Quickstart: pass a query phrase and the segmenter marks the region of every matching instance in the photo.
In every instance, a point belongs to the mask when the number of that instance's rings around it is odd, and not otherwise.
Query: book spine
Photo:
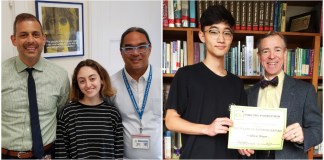
[[[166,72],[167,74],[171,73],[171,43],[167,43],[167,47],[166,58]]]
[[[278,2],[278,13],[277,26],[276,31],[280,32],[281,30],[281,20],[282,16],[281,18],[282,14],[281,16],[282,12],[282,2],[280,2],[282,1]]]
[[[236,1],[234,2],[235,4],[235,14],[236,12],[234,19],[235,17],[236,22],[235,26],[235,30],[240,30],[241,28],[240,29],[241,21],[240,14],[241,12],[240,1]]]
[[[235,8],[234,1],[229,1],[229,10],[232,16],[235,18],[236,14],[235,12]]]
[[[265,30],[264,29],[264,1],[260,1],[259,6],[259,26],[258,30],[261,31]]]
[[[172,159],[180,159],[180,153],[181,155],[180,151],[182,146],[181,143],[182,145],[181,137],[181,133],[176,132],[174,136],[174,143],[173,148]]]
[[[208,6],[212,6],[215,5],[219,2],[222,3],[220,1],[210,0],[208,0]]]
[[[306,60],[307,55],[306,57],[307,53],[306,50],[308,49],[302,49],[302,56],[301,54],[302,58],[301,64],[302,68],[302,74],[300,75],[305,76],[308,74],[306,73],[307,67],[307,63],[306,65],[307,58]]]
[[[205,48],[203,43],[199,43],[200,57],[200,62],[202,62],[205,58]]]
[[[279,7],[279,3],[280,2],[276,1],[274,3],[274,9],[273,24],[273,30],[275,31],[279,31],[277,30],[278,22],[278,17]]]
[[[210,2],[209,4],[210,0],[205,0],[204,3],[203,7],[204,6],[203,12],[204,11],[210,6]]]
[[[181,16],[182,23],[182,27],[189,27],[189,19],[188,21],[189,16],[188,15],[189,11],[188,0],[182,0],[181,4],[181,8],[182,18]]]
[[[163,27],[168,27],[169,26],[168,21],[168,0],[163,0]]]
[[[282,7],[281,18],[281,27],[280,31],[283,32],[285,32],[286,28],[286,17],[287,3],[282,3]]]
[[[174,8],[173,4],[174,4],[172,0],[169,0],[168,3],[168,23],[169,27],[175,27],[174,18]]]
[[[242,45],[242,49],[241,47],[242,51],[242,76],[246,76],[247,75],[246,70],[246,56],[247,58],[246,53],[246,49],[245,45]]]
[[[172,60],[172,73],[175,74],[177,70],[178,55],[178,52],[177,41],[173,41],[173,45]]]
[[[167,49],[166,51],[167,47],[166,42],[163,42],[163,50],[162,54],[163,52],[162,57],[162,73],[165,74],[166,72],[166,59]]]
[[[181,1],[179,0],[175,0],[173,1],[174,3],[174,15],[175,23],[175,27],[181,27]]]
[[[170,131],[166,131],[165,133],[164,140],[164,158],[167,159],[171,159],[171,133]]]
[[[314,61],[314,51],[312,48],[310,51],[309,59],[310,57],[309,62],[309,76],[312,76],[313,75]]]
[[[189,18],[190,26],[190,27],[194,27],[192,28],[196,27],[196,1],[194,0],[189,0],[189,14],[190,20]]]
[[[238,66],[238,76],[241,76],[242,74],[242,70],[241,72],[242,68],[241,65],[242,67],[242,60],[241,47],[241,43],[242,42],[238,41],[237,46],[238,61],[239,65]]]
[[[258,51],[255,47],[253,50],[253,59],[254,57],[253,62],[254,62],[253,67],[253,72],[254,76],[256,76],[260,75],[260,71],[259,68],[260,70],[259,64],[260,64],[258,56],[258,52],[257,54]]]
[[[182,67],[184,67],[184,51],[182,48],[180,51],[180,64],[179,68]]]
[[[247,4],[247,21],[246,19],[247,23],[247,27],[246,30],[252,30],[252,23],[253,19],[252,21],[253,17],[253,3],[252,1],[248,1]]]
[[[222,4],[228,11],[229,9],[229,4],[228,3],[230,2],[226,1],[223,1]]]
[[[254,40],[254,36],[246,36],[246,58],[247,58],[245,62],[246,62],[247,77],[248,76],[252,76],[253,74],[253,52]]]
[[[198,42],[194,42],[194,62],[195,64],[199,62],[200,58],[200,54],[199,43]]]
[[[291,60],[292,53],[291,49],[287,49],[287,61],[288,63],[287,68],[288,66],[287,70],[287,74],[291,76],[292,72],[291,70],[292,66],[291,68],[292,63]]]
[[[269,30],[274,30],[274,1],[271,1],[270,4],[270,13],[269,26]]]
[[[187,41],[183,41],[183,46],[184,56],[184,60],[183,65],[186,66],[187,66],[188,59],[187,48]]]
[[[241,13],[240,17],[241,19],[241,23],[240,30],[246,30],[247,22],[247,13],[246,15],[247,11],[247,8],[246,1],[241,1]]]
[[[235,57],[234,48],[231,48],[230,51],[231,61],[231,65],[230,72],[233,74],[235,74],[235,63],[236,65]]]
[[[200,23],[199,19],[201,16],[203,12],[203,1],[202,0],[198,0],[197,3],[197,21],[198,27],[200,27]]]
[[[181,41],[179,40],[177,40],[177,57],[176,66],[176,70],[178,70],[180,68],[181,64]]]
[[[258,31],[258,27],[259,21],[258,23],[259,19],[259,1],[253,1],[253,13],[252,30],[257,31]]]
[[[239,76],[240,74],[240,61],[241,63],[240,58],[240,53],[238,51],[238,47],[234,47],[236,48],[234,49],[236,54],[236,63],[237,61],[236,66],[236,75]]]
[[[265,1],[264,14],[264,31],[269,31],[270,29],[270,1]]]

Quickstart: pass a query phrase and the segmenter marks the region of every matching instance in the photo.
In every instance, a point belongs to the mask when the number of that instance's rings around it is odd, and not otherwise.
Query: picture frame
[[[290,17],[289,22],[289,23],[288,27],[290,32],[315,32],[314,23],[314,16],[313,12],[307,12],[302,14]]]
[[[83,3],[67,2],[45,1],[35,1],[36,11],[36,17],[38,18],[42,25],[44,33],[46,36],[46,42],[42,54],[43,57],[48,58],[66,57],[75,56],[84,56],[84,28]]]

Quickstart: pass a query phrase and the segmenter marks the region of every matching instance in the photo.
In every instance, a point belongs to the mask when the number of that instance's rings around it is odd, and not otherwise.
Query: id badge
[[[132,147],[138,149],[149,149],[150,145],[150,136],[148,135],[139,134],[137,135],[132,135]]]

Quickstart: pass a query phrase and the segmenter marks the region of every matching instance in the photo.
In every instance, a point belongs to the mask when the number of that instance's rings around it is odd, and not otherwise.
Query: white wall
[[[152,45],[152,50],[150,58],[150,63],[157,67],[161,66],[161,38],[162,29],[161,26],[161,1],[109,1],[107,2],[103,1],[97,1],[89,3],[91,14],[90,25],[92,36],[91,35],[90,45],[92,49],[92,58],[104,65],[110,74],[112,74],[124,67],[119,64],[124,64],[119,49],[120,39],[123,32],[130,27],[136,26],[144,28],[148,32]]]
[[[119,45],[121,34],[128,28],[134,26],[144,27],[149,34],[152,44],[153,49],[151,54],[150,61],[155,67],[161,67],[161,41],[162,37],[161,18],[161,2],[157,1],[85,1],[83,6],[84,10],[84,47],[85,55],[81,57],[50,58],[50,60],[66,69],[69,73],[69,77],[71,78],[75,66],[82,60],[89,58],[96,60],[106,68],[110,75],[116,72],[124,66],[119,50]],[[15,16],[23,12],[35,14],[35,1],[1,1],[1,30],[2,34],[1,49],[1,62],[13,56],[19,55],[16,49],[11,43],[10,37]]]

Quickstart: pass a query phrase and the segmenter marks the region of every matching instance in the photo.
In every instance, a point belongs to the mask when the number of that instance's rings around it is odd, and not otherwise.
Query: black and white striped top
[[[104,102],[96,106],[88,106],[77,102],[73,102],[66,106],[58,116],[57,133],[55,152],[55,158],[74,159],[97,159],[101,158],[106,159],[112,159],[123,158],[123,128],[121,116],[117,108]]]

